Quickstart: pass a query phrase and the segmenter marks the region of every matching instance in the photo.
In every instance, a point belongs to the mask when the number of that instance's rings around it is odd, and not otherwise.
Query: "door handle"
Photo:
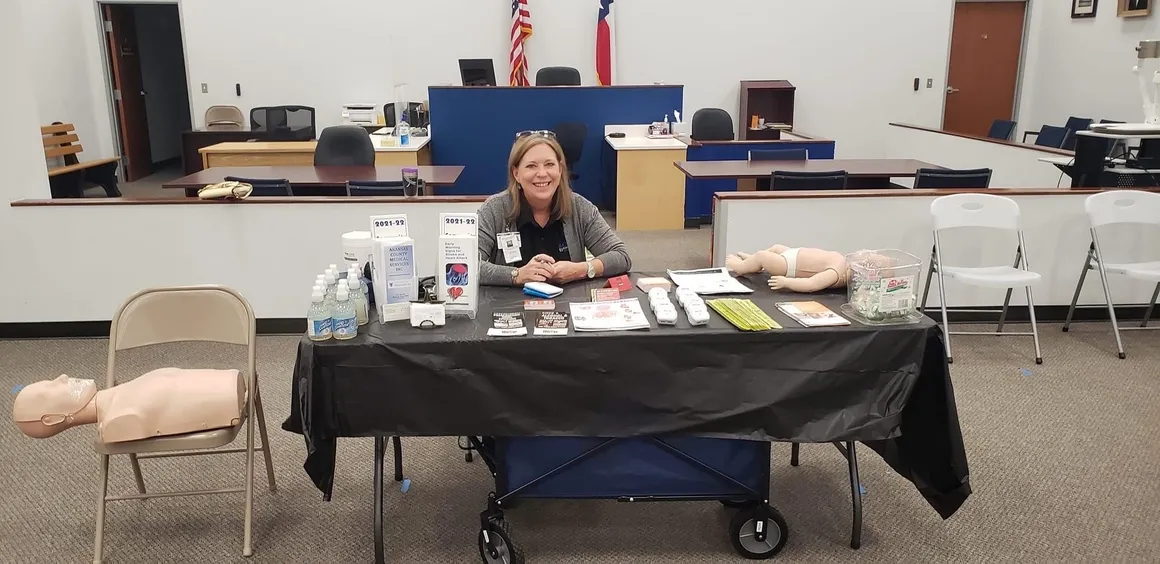
[[[949,86],[945,89],[948,94],[952,94],[957,92],[960,90],[959,89]]]

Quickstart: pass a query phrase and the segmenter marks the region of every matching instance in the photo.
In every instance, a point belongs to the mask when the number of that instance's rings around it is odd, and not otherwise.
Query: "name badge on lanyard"
[[[497,244],[503,253],[505,262],[511,264],[521,260],[521,240],[519,232],[502,232],[497,234]]]

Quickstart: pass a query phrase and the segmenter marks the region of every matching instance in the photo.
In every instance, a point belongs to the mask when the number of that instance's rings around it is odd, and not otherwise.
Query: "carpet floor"
[[[887,467],[869,448],[860,449],[865,515],[862,549],[849,549],[850,499],[844,460],[830,445],[804,445],[801,467],[788,466],[789,445],[775,444],[772,465],[772,502],[785,516],[791,529],[788,544],[775,562],[1149,562],[1160,559],[1160,452],[1149,442],[1160,435],[1160,332],[1126,332],[1127,360],[1117,360],[1108,325],[1090,322],[1063,334],[1057,324],[1042,326],[1045,364],[1037,367],[1027,338],[957,337],[952,374],[975,492],[956,515],[943,522],[910,484]],[[242,498],[239,494],[110,503],[106,525],[105,561],[111,563],[205,562],[336,563],[372,562],[372,439],[340,440],[333,501],[325,503],[302,469],[304,440],[279,428],[289,411],[290,378],[298,336],[263,336],[259,342],[259,369],[278,487],[269,493],[258,463],[254,518],[254,557],[241,557]],[[638,563],[693,564],[744,561],[732,551],[726,527],[733,512],[713,502],[631,504],[599,501],[529,501],[506,514],[529,562],[600,564]],[[8,563],[85,562],[91,557],[98,474],[92,427],[74,429],[49,439],[34,441],[9,424],[0,425],[5,480],[0,483],[0,561]],[[465,463],[454,438],[404,438],[404,470],[412,485],[405,493],[388,477],[386,531],[389,561],[408,563],[477,563],[478,518],[492,485],[482,462]],[[64,373],[81,378],[104,379],[107,341],[99,339],[0,341],[0,384],[5,390]],[[149,490],[241,484],[244,467],[241,454],[142,461]],[[703,266],[708,247],[704,229],[665,235],[628,234],[640,270]],[[134,375],[159,366],[238,366],[243,353],[234,347],[197,344],[151,347],[122,354],[118,372]],[[128,461],[121,456],[111,463],[110,492],[130,493],[134,488]],[[10,421],[11,400],[1,408]]]

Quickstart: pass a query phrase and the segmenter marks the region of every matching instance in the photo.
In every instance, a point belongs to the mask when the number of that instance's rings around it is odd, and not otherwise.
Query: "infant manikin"
[[[25,435],[35,438],[48,438],[74,426],[97,424],[99,440],[106,443],[130,441],[160,436],[175,435],[228,427],[238,424],[246,398],[245,381],[238,370],[188,370],[169,367],[158,369],[105,390],[97,390],[94,380],[70,378],[66,375],[28,385],[18,393],[13,406],[13,420]]]
[[[793,248],[782,245],[774,245],[769,248],[752,254],[740,252],[728,255],[725,265],[739,275],[753,274],[764,271],[771,275],[767,285],[774,290],[788,290],[805,293],[817,292],[825,289],[846,287],[847,279],[847,265],[844,255],[837,252],[813,248]]]

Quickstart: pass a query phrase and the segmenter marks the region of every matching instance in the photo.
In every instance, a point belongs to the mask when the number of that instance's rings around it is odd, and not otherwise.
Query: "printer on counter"
[[[378,124],[376,109],[375,104],[344,104],[341,115],[342,123],[354,125],[374,125]]]

